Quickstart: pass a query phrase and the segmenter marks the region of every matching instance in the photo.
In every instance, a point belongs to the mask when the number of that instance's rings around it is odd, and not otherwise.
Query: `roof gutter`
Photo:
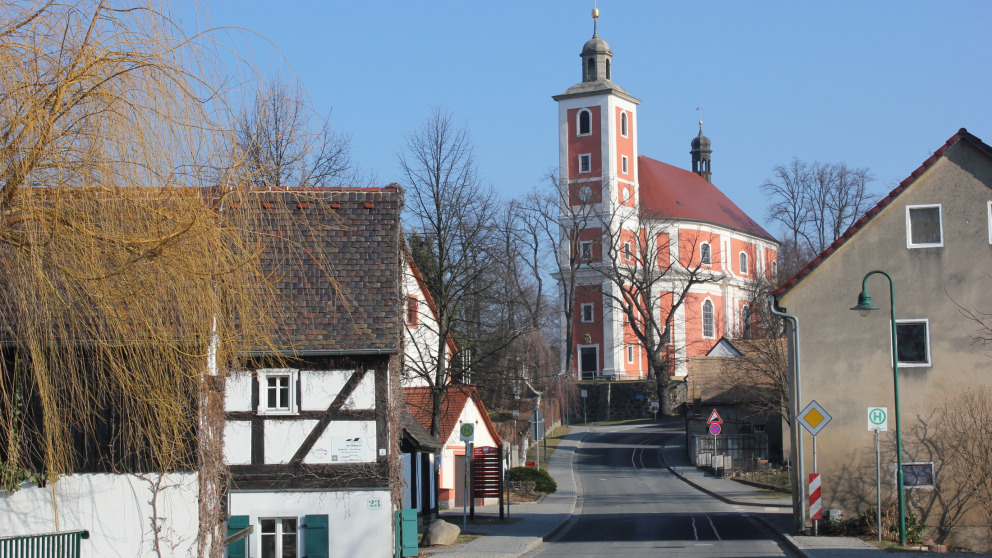
[[[242,351],[238,353],[243,356],[255,357],[262,356],[306,357],[339,356],[363,356],[394,355],[399,353],[398,349],[359,349],[357,350],[276,350]]]

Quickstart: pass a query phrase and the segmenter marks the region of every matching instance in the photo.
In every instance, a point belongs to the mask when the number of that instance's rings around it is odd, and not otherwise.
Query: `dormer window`
[[[578,114],[578,135],[591,135],[591,115],[590,111],[586,109],[581,109]]]
[[[623,137],[628,137],[628,119],[626,111],[621,112],[620,126],[620,130]]]

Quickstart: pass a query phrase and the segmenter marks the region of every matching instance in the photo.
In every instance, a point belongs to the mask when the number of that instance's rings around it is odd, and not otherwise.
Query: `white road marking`
[[[698,532],[696,528],[695,519],[694,515],[691,520],[691,523],[693,530],[695,540],[698,541],[699,539]]]
[[[714,524],[709,516],[706,516],[717,539],[718,540],[722,541],[722,539],[718,533],[716,528]]]

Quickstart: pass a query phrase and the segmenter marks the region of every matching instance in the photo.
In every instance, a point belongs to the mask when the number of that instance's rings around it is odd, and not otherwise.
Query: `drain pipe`
[[[790,419],[791,432],[794,462],[798,470],[798,478],[793,478],[793,528],[795,533],[806,534],[806,527],[805,472],[802,434],[801,429],[796,422],[801,406],[802,399],[800,365],[799,326],[799,319],[795,316],[776,310],[774,297],[767,297],[769,310],[772,315],[783,318],[790,321],[793,327],[793,337],[794,357],[792,362],[794,371],[794,386],[792,415]]]

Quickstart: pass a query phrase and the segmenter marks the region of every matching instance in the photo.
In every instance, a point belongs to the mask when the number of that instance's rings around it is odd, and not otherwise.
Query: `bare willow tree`
[[[80,0],[73,2],[6,3],[0,10],[0,303],[0,334],[4,339],[0,371],[0,457],[5,467],[32,471],[52,482],[61,474],[82,470],[163,472],[199,470],[200,526],[197,549],[201,556],[222,555],[223,427],[222,376],[240,347],[265,345],[270,328],[264,313],[269,294],[258,266],[258,242],[250,222],[251,200],[242,198],[230,157],[230,126],[220,120],[227,111],[211,70],[218,62],[196,37],[189,37],[154,3],[129,4]]]
[[[808,162],[794,159],[787,165],[778,165],[773,170],[773,177],[762,183],[761,188],[769,202],[768,218],[780,224],[785,239],[782,257],[782,277],[791,277],[790,271],[797,271],[839,237],[877,201],[878,197],[869,190],[874,179],[868,168],[849,168],[843,163]]]
[[[657,381],[661,412],[665,415],[673,414],[675,406],[671,393],[671,378],[680,355],[684,353],[687,347],[676,347],[671,325],[695,285],[722,280],[724,275],[704,265],[698,256],[698,244],[703,241],[702,235],[680,234],[673,220],[638,207],[619,211],[602,222],[602,234],[597,240],[601,245],[601,261],[594,257],[587,266],[607,278],[614,289],[604,289],[603,295],[607,308],[615,308],[623,315],[625,328],[647,353],[648,375]]]
[[[254,102],[244,110],[237,123],[236,144],[239,153],[244,159],[242,167],[248,173],[250,182],[257,187],[275,188],[286,187],[317,187],[338,186],[350,182],[352,168],[350,153],[349,139],[334,132],[328,119],[317,116],[306,101],[305,93],[300,85],[289,85],[279,79],[265,84],[256,92]]]

